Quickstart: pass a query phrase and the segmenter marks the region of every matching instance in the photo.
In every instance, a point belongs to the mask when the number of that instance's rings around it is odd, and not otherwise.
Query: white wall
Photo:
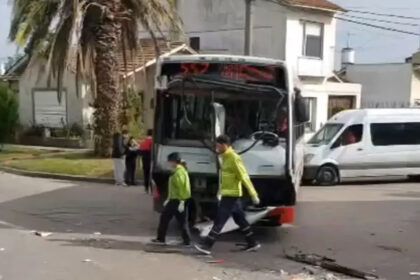
[[[143,91],[143,105],[142,112],[143,122],[146,129],[153,129],[154,123],[154,109],[156,101],[154,83],[155,85],[155,73],[156,69],[155,65],[153,65],[148,67],[144,70],[135,73],[135,81],[136,91]]]
[[[289,63],[297,74],[323,77],[331,75],[334,68],[334,64],[336,21],[332,18],[332,14],[313,11],[309,12],[301,9],[292,9],[267,1],[255,1],[254,6],[254,26],[253,55],[285,60]],[[199,36],[201,40],[201,46],[202,52],[238,54],[243,54],[244,46],[244,29],[245,0],[239,0],[180,0],[178,5],[180,14],[183,20],[185,32],[188,37]],[[324,30],[323,59],[310,59],[302,57],[303,31],[302,20],[324,23]]]
[[[328,114],[329,98],[332,96],[350,96],[354,97],[355,103],[355,108],[360,108],[361,100],[361,85],[359,84],[327,82],[327,83],[318,85],[310,84],[304,84],[302,87],[302,97],[315,98],[316,102],[316,114],[315,118],[316,120],[315,131],[319,130],[328,120]]]
[[[33,91],[37,89],[56,89],[56,83],[54,80],[48,87],[47,79],[47,75],[45,68],[46,63],[42,61],[37,61],[31,63],[19,80],[19,111],[21,124],[25,126],[32,126],[34,123],[33,96]],[[67,98],[67,121],[70,125],[74,123],[84,124],[84,104],[87,105],[89,96],[81,91],[82,96],[77,97],[76,92],[76,87],[74,75],[70,73],[67,73],[63,80]],[[87,113],[85,117],[88,118]]]
[[[292,67],[297,75],[302,76],[312,76],[323,77],[332,75],[334,68],[334,61],[336,29],[336,21],[333,19],[331,14],[320,13],[314,12],[310,13],[296,10],[288,12],[287,25],[286,50],[286,60]],[[302,55],[304,37],[304,30],[302,20],[315,22],[324,24],[323,59],[313,58],[307,58]]]
[[[201,48],[205,54],[207,52],[216,53],[225,53],[242,55],[244,51],[244,25],[245,5],[243,0],[180,0],[178,5],[180,15],[183,20],[185,33],[188,37],[199,36],[201,39]],[[256,1],[254,4],[254,26],[253,55],[285,60],[285,46],[286,22],[285,13],[286,9],[282,6],[270,2]]]
[[[369,64],[363,65],[359,64],[353,65],[349,65],[347,68],[346,78],[350,81],[362,84],[362,107],[388,107],[399,106],[404,103],[407,104],[411,101],[412,71],[412,64],[408,63],[402,63],[400,64]]]
[[[416,106],[420,106],[418,105],[420,102],[420,67],[417,71],[413,71],[412,79],[411,92],[411,104],[416,104]],[[419,67],[418,65],[417,67]]]

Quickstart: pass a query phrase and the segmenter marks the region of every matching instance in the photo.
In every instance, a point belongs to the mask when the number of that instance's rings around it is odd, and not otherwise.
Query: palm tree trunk
[[[95,136],[95,153],[100,156],[109,157],[112,149],[112,135],[119,130],[119,115],[121,103],[121,97],[118,86],[118,68],[117,57],[121,27],[116,18],[121,6],[121,0],[96,0],[97,3],[105,7],[102,22],[97,28],[95,34],[96,44],[95,48],[96,52],[95,64],[96,86],[95,113],[94,112],[95,122],[94,130]]]

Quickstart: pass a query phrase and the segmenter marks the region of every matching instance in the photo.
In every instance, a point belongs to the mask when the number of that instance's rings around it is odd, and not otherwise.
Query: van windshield
[[[328,123],[319,131],[312,137],[308,143],[308,144],[317,145],[325,145],[329,143],[337,134],[342,128],[344,124],[334,123]]]

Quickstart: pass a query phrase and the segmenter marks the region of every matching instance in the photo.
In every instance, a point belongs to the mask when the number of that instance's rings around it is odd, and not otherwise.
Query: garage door
[[[329,98],[328,115],[328,119],[330,118],[341,111],[355,108],[355,97],[353,96],[330,96]]]
[[[35,90],[33,95],[34,101],[34,120],[35,124],[44,126],[49,127],[62,127],[67,124],[67,111],[66,96],[66,92],[63,92],[61,103],[58,102],[56,90]]]

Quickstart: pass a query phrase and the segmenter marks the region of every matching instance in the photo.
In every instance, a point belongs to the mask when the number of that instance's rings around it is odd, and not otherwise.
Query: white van
[[[420,175],[420,109],[364,109],[344,111],[339,113],[333,117],[308,141],[305,153],[305,166],[304,179],[322,185],[335,185],[343,179],[395,176],[411,176]]]

